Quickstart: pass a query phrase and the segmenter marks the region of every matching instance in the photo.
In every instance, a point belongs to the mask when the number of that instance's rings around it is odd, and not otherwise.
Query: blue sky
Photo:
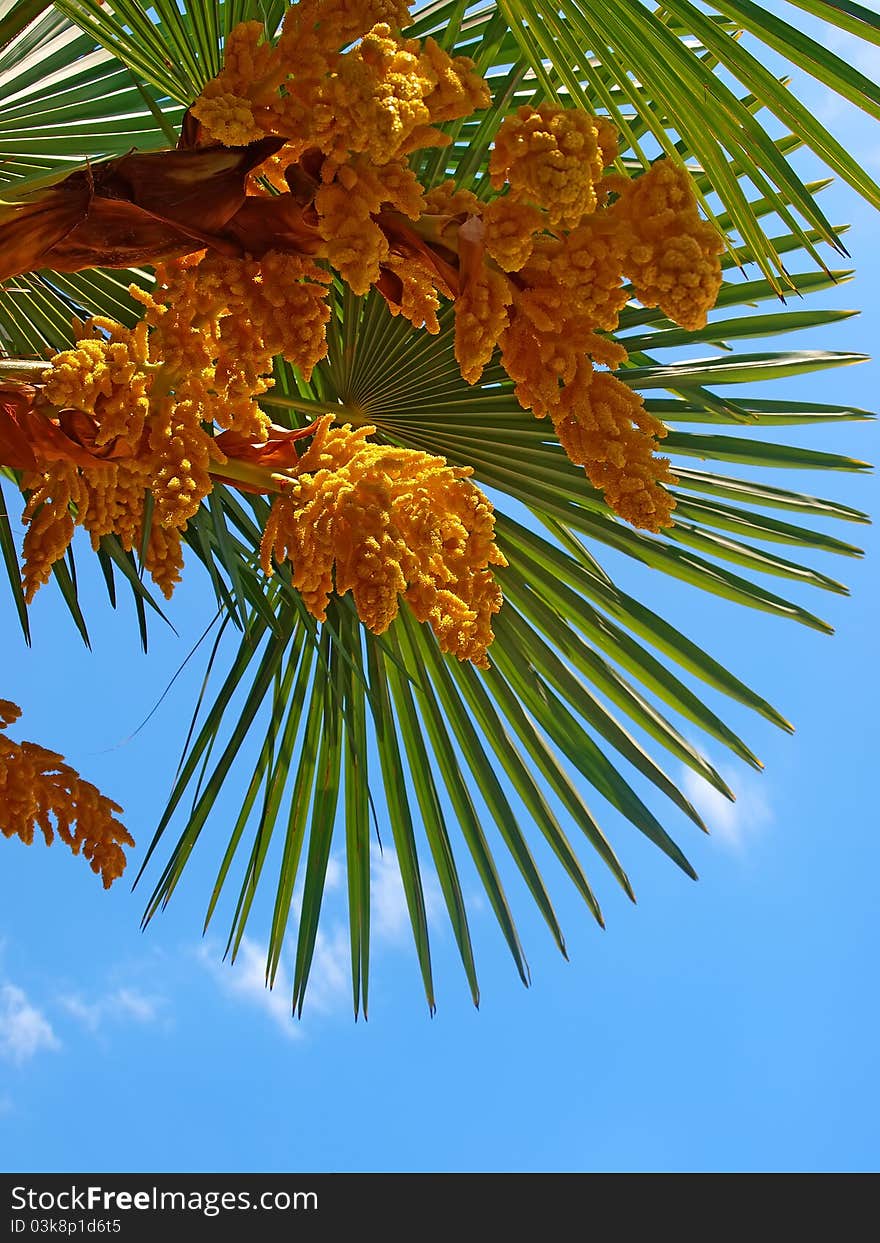
[[[242,787],[234,783],[169,908],[142,934],[137,926],[146,895],[118,883],[110,893],[63,848],[0,843],[0,1169],[17,1170],[401,1170],[871,1170],[877,1165],[876,877],[880,863],[876,829],[878,551],[871,528],[835,531],[867,546],[866,561],[816,563],[852,586],[852,598],[800,595],[838,628],[833,639],[728,605],[648,572],[632,576],[654,606],[779,706],[798,728],[792,739],[733,706],[725,712],[767,765],[763,776],[708,748],[739,794],[733,809],[680,773],[714,830],[707,840],[674,814],[667,821],[702,876],[692,884],[609,810],[602,815],[634,881],[640,903],[633,908],[597,867],[590,867],[609,926],[604,934],[592,923],[558,869],[545,868],[572,960],[564,963],[516,877],[508,887],[533,974],[532,988],[523,989],[474,878],[465,872],[482,993],[480,1012],[471,1005],[453,942],[428,884],[439,1011],[428,1017],[391,851],[374,871],[375,936],[370,1020],[355,1024],[351,1018],[342,862],[335,852],[304,1021],[292,1021],[283,977],[272,994],[262,987],[265,908],[258,910],[236,966],[220,965],[224,924],[200,937],[205,902]],[[82,557],[94,652],[86,652],[55,597],[46,590],[33,608],[34,648],[25,649],[10,605],[0,613],[6,665],[1,693],[25,708],[18,736],[54,747],[125,806],[140,858],[164,804],[202,672],[196,659],[143,730],[131,737],[211,615],[209,590],[197,571],[190,574],[172,605],[179,638],[156,625],[149,657],[141,656],[133,616],[114,614]],[[828,306],[861,308],[860,319],[784,340],[780,347],[874,350],[880,327],[880,274],[876,216],[852,192],[836,185],[824,195],[830,218],[854,224],[846,240],[860,275],[823,299]],[[871,364],[778,384],[766,393],[877,407],[877,368]],[[800,92],[873,173],[880,174],[880,132],[813,85]],[[876,479],[825,474],[785,480],[878,514]],[[877,460],[877,428],[855,424],[794,435],[799,443]],[[839,46],[873,77],[880,65],[839,38]]]

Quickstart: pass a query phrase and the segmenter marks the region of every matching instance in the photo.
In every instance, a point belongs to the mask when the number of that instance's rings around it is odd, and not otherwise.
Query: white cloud
[[[50,1023],[43,1013],[31,1003],[22,989],[14,985],[7,983],[0,986],[0,1056],[20,1065],[32,1057],[42,1049],[56,1049],[60,1047],[60,1043]]]
[[[235,963],[224,964],[219,961],[216,946],[202,944],[199,953],[200,960],[206,965],[227,995],[256,1007],[271,1019],[289,1039],[302,1036],[301,1026],[294,1021],[292,1013],[293,975],[287,964],[293,958],[295,941],[287,941],[271,990],[266,986],[266,948],[244,936]],[[330,925],[329,931],[318,930],[307,989],[306,1005],[307,1011],[328,1014],[341,1009],[349,996],[350,980],[349,942],[346,926],[338,920]]]
[[[146,995],[133,988],[120,987],[113,992],[89,1001],[79,994],[64,995],[59,1000],[64,1009],[93,1033],[109,1022],[125,1022],[148,1023],[156,1021],[163,1002],[161,998]]]
[[[374,852],[371,868],[371,925],[377,936],[393,942],[401,940],[406,935],[409,922],[406,898],[397,857],[394,851],[389,849],[382,853]]]
[[[330,892],[339,889],[343,882],[344,876],[343,867],[340,858],[334,854],[329,857],[328,862],[325,880],[325,891]]]
[[[326,934],[319,929],[307,989],[305,1006],[325,1014],[342,1009],[348,1005],[350,994],[350,951],[349,936],[346,926],[340,921],[335,921]]]
[[[773,820],[773,812],[757,777],[719,769],[721,775],[738,797],[733,804],[704,779],[689,768],[683,767],[682,790],[704,819],[711,833],[727,846],[738,851],[745,849],[754,835]]]
[[[371,925],[377,937],[394,944],[410,944],[412,940],[408,908],[397,855],[393,850],[387,849],[382,853],[374,852],[371,863]],[[429,924],[442,927],[442,893],[435,872],[422,861],[420,868],[426,915]]]
[[[243,937],[235,963],[225,964],[219,961],[216,945],[203,942],[197,954],[228,996],[255,1006],[270,1018],[289,1039],[297,1038],[301,1033],[292,1021],[291,1008],[292,986],[283,963],[279,965],[273,989],[268,989],[265,978],[266,952],[249,938]]]

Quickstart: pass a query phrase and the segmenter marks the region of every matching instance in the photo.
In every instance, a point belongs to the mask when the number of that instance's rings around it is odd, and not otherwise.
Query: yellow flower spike
[[[166,599],[170,599],[176,585],[181,579],[183,560],[180,531],[173,527],[164,527],[154,522],[151,526],[145,556],[145,566],[153,580],[162,592]]]
[[[257,404],[257,398],[272,387],[273,380],[267,373],[271,366],[271,358],[267,353],[257,325],[249,318],[239,314],[225,316],[220,322],[217,334],[216,357],[213,368],[213,380],[207,379],[214,395],[210,405],[211,416],[220,428],[235,431],[250,439],[263,441],[266,437],[269,420]]]
[[[523,105],[503,122],[497,133],[489,164],[492,185],[499,189],[507,182],[514,198],[532,202],[546,209],[550,225],[574,228],[584,215],[595,210],[597,205],[596,186],[602,175],[608,143],[609,123],[605,122],[597,129],[596,118],[578,110],[542,104],[538,109]]]
[[[208,273],[210,265],[205,262],[205,251],[157,266],[155,284],[152,293],[131,285],[130,294],[145,306],[145,321],[153,330],[152,352],[161,359],[168,373],[186,374],[200,373],[212,363],[211,346],[217,317],[226,309],[226,292],[219,280],[209,283]]]
[[[268,251],[260,260],[227,258],[212,254],[184,264],[167,264],[160,273],[160,288],[148,301],[148,315],[155,325],[155,351],[183,378],[193,398],[201,390],[201,404],[219,426],[249,436],[264,436],[268,423],[253,400],[271,386],[272,356],[279,353],[299,367],[307,380],[316,362],[326,354],[325,328],[331,314],[325,300],[330,276],[304,256]]]
[[[139,547],[141,537],[146,495],[151,476],[150,458],[135,457],[103,464],[80,472],[83,494],[77,520],[90,535],[93,549],[97,552],[101,537],[112,533],[118,536],[124,549],[129,552]]]
[[[510,321],[508,309],[514,299],[514,288],[507,276],[486,263],[484,257],[484,225],[480,219],[471,216],[460,228],[458,234],[461,286],[455,305],[455,330],[454,353],[463,377],[470,385],[477,382]]]
[[[558,437],[572,461],[584,466],[590,481],[604,492],[608,504],[622,517],[634,526],[656,532],[670,525],[674,499],[660,484],[675,482],[667,459],[654,456],[655,438],[667,435],[665,427],[645,411],[641,397],[612,374],[592,370],[588,361],[579,367],[575,380],[563,389],[558,406],[551,414]]]
[[[75,854],[83,854],[96,874],[100,874],[106,889],[121,875],[127,863],[122,846],[134,846],[134,840],[114,815],[123,809],[87,782],[58,755],[30,742],[16,743],[0,732],[0,831],[6,837],[18,836],[25,844],[32,844],[38,826],[48,846],[52,843],[56,833]],[[21,710],[10,701],[0,700],[0,731],[18,719]]]
[[[442,649],[485,667],[487,648],[492,641],[491,618],[501,608],[501,594],[488,567],[507,564],[494,542],[494,516],[490,503],[469,480],[470,469],[450,468],[442,457],[368,442],[374,427],[333,427],[330,414],[320,422],[311,446],[301,459],[291,485],[275,501],[262,539],[261,558],[265,572],[272,573],[272,561],[292,561],[294,585],[315,617],[324,621],[329,594],[351,592],[361,621],[376,634],[384,632],[397,614],[401,596],[409,602],[416,618],[431,623]]]
[[[224,414],[211,402],[215,423],[251,435],[252,426],[240,426],[235,414],[237,398],[259,395],[271,387],[272,355],[280,354],[303,371],[303,378],[310,379],[314,366],[327,352],[326,327],[331,312],[326,302],[330,275],[301,255],[290,255],[268,250],[261,260],[208,260],[194,272],[193,295],[198,306],[201,291],[209,303],[216,297],[214,319],[208,335],[200,333],[209,359],[209,373],[204,376],[206,386],[230,405]]]
[[[82,483],[76,467],[66,462],[48,463],[42,474],[26,474],[22,480],[22,489],[31,492],[22,519],[27,525],[23,547],[24,562],[22,578],[22,585],[26,602],[30,604],[39,588],[50,580],[53,565],[65,555],[74,534],[74,518],[69,508],[82,498]]]
[[[93,551],[97,551],[102,536],[114,532],[117,523],[119,503],[118,488],[119,466],[111,461],[97,465],[93,470],[81,470],[82,497],[79,507],[78,521],[90,532]],[[144,483],[140,482],[140,491],[142,503]]]
[[[583,357],[583,350],[577,348],[573,342],[560,332],[540,332],[527,316],[517,312],[500,338],[502,365],[515,384],[514,393],[521,406],[541,418],[551,415],[558,403],[560,380],[573,378],[579,357]]]
[[[265,136],[266,131],[257,123],[251,101],[247,98],[222,89],[222,80],[215,80],[207,84],[202,94],[192,107],[191,112],[201,123],[207,135],[227,147],[243,147]]]
[[[260,124],[255,113],[255,105],[264,107],[271,103],[279,85],[286,75],[275,48],[265,41],[265,29],[260,21],[240,23],[226,36],[224,66],[218,76],[210,81],[192,107],[192,114],[199,120],[209,137],[229,147],[244,146],[265,136],[267,126]]]
[[[329,59],[343,47],[365,35],[377,24],[387,24],[391,29],[398,30],[409,24],[411,1],[403,0],[301,0],[286,11],[278,46],[281,58],[291,73],[297,73],[304,59],[318,47],[323,54],[318,60]]]
[[[375,24],[358,45],[336,60],[331,73],[321,81],[310,119],[312,142],[339,161],[354,153],[366,154],[378,166],[422,148],[447,145],[450,139],[435,127],[441,123],[471,114],[491,102],[488,88],[469,57],[452,58],[430,38],[421,46],[417,40],[402,40],[393,34],[388,24]]]
[[[431,214],[450,215],[478,215],[484,206],[472,191],[457,187],[453,179],[448,179],[428,191],[426,195],[426,211]]]
[[[381,265],[388,257],[389,247],[385,235],[369,214],[354,213],[346,219],[344,191],[336,196],[322,195],[321,205],[325,213],[321,220],[321,230],[328,240],[328,260],[355,294],[364,295],[379,277]],[[336,227],[332,224],[334,220],[339,222]]]
[[[315,197],[319,231],[326,241],[328,260],[356,294],[364,294],[379,278],[381,266],[391,251],[387,238],[373,217],[385,205],[413,219],[417,219],[424,207],[422,189],[411,170],[399,161],[373,167],[365,157],[357,157],[334,170],[334,180],[320,187]]]
[[[382,165],[398,157],[402,146],[417,128],[430,125],[431,115],[425,101],[435,83],[434,77],[421,73],[417,41],[397,39],[387,24],[378,24],[366,35],[358,46],[340,57],[333,74],[323,83],[314,113],[314,143],[329,154],[344,156],[348,152],[366,153],[374,164]]]
[[[202,426],[205,415],[198,386],[184,384],[179,387],[175,398],[164,398],[152,415],[148,443],[154,462],[150,485],[155,501],[154,520],[164,526],[183,528],[213,487],[209,469],[212,463],[223,463],[225,457]]]
[[[98,335],[100,327],[106,327],[110,321],[90,320],[84,327],[86,333],[75,348],[58,352],[41,378],[47,400],[59,408],[77,408],[93,415],[98,427],[95,443],[101,446],[121,435],[135,445],[140,441],[149,407],[145,366],[147,360],[146,325],[140,324],[132,331],[112,322],[110,340]]]
[[[464,379],[470,384],[477,383],[509,321],[508,308],[513,298],[513,290],[503,273],[484,268],[483,272],[463,289],[455,305],[455,356]]]
[[[448,144],[449,138],[436,128],[438,124],[468,115],[490,103],[489,89],[468,57],[451,57],[433,41],[403,40],[395,33],[409,22],[408,6],[398,0],[306,0],[287,9],[277,46],[262,42],[263,27],[255,22],[241,24],[228,37],[224,69],[206,87],[191,109],[208,136],[229,146],[245,145],[270,132],[288,138],[293,151],[315,146],[341,163],[353,154],[368,154],[373,163],[382,165],[422,148]]]
[[[230,32],[225,41],[223,75],[230,90],[242,95],[249,95],[264,103],[280,84],[284,72],[279,68],[277,52],[265,39],[265,28],[259,20],[241,23]]]
[[[482,216],[485,226],[485,245],[488,253],[505,272],[519,272],[530,259],[535,245],[535,235],[543,228],[544,218],[541,212],[533,206],[517,202],[509,197],[497,199],[485,206]]]
[[[279,354],[299,368],[305,380],[309,381],[314,365],[327,354],[326,326],[331,314],[327,301],[327,288],[332,277],[305,257],[269,251],[259,262],[259,277],[245,292],[239,311],[262,337],[263,349],[268,357],[267,371],[271,371],[271,357]]]
[[[657,306],[670,318],[690,331],[704,327],[709,310],[715,305],[722,278],[719,256],[724,248],[724,242],[717,230],[700,216],[691,178],[686,169],[667,159],[656,162],[646,174],[621,186],[620,198],[610,211],[623,225],[626,249],[624,264],[639,299],[645,306]]]
[[[390,255],[383,265],[400,284],[393,297],[386,292],[386,280],[384,273],[380,287],[386,297],[389,311],[392,316],[402,315],[416,328],[424,327],[431,335],[439,334],[440,327],[436,312],[440,305],[438,290],[448,297],[451,293],[441,282],[435,270],[426,268],[418,259],[399,255]]]
[[[464,55],[452,58],[430,37],[425,40],[420,60],[420,69],[430,80],[432,76],[436,83],[425,98],[432,125],[470,115],[489,106],[492,100],[488,85],[478,72],[474,61]]]
[[[592,327],[610,332],[617,328],[620,314],[629,297],[622,285],[625,249],[619,226],[605,211],[584,218],[578,227],[568,233],[549,264],[549,275],[559,289],[566,305],[591,322]]]

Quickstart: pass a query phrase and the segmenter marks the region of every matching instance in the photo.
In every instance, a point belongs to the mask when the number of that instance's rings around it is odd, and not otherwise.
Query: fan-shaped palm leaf
[[[880,189],[749,47],[757,40],[876,117],[880,112],[879,88],[795,27],[747,0],[719,0],[711,16],[682,0],[651,11],[636,0],[499,1],[492,5],[440,0],[417,11],[412,31],[474,58],[493,86],[493,106],[474,120],[452,123],[453,145],[413,158],[428,186],[450,176],[484,194],[490,141],[501,118],[521,102],[558,98],[610,114],[621,131],[624,163],[639,167],[660,150],[690,161],[703,202],[731,238],[719,302],[706,329],[686,333],[657,311],[629,304],[620,321],[630,364],[619,374],[671,428],[666,443],[678,475],[676,525],[659,538],[621,524],[540,422],[521,409],[500,365],[468,387],[455,364],[450,313],[434,338],[389,315],[383,299],[334,288],[329,353],[308,382],[280,361],[267,406],[275,422],[304,425],[321,412],[377,427],[380,438],[468,465],[496,502],[498,540],[510,564],[498,575],[505,596],[486,673],[442,655],[432,634],[404,612],[380,639],[363,629],[349,598],[334,599],[325,624],[315,624],[283,569],[267,583],[256,556],[268,503],[217,485],[186,533],[191,556],[208,570],[224,632],[237,625],[241,639],[224,672],[216,643],[209,670],[220,684],[194,717],[168,807],[142,865],[146,867],[176,815],[183,826],[150,896],[146,920],[169,900],[201,835],[229,828],[221,800],[236,775],[246,788],[208,904],[207,923],[230,884],[237,890],[227,949],[236,954],[261,887],[277,889],[269,921],[267,979],[274,980],[293,911],[296,928],[293,1008],[301,1010],[312,961],[331,849],[343,851],[347,863],[354,1011],[368,1004],[371,855],[376,817],[390,828],[428,1002],[435,1004],[423,872],[435,873],[475,1001],[479,987],[459,867],[468,854],[522,977],[529,971],[502,879],[509,854],[563,953],[564,938],[530,844],[539,832],[599,923],[588,845],[630,897],[631,882],[583,793],[603,799],[690,876],[693,867],[647,803],[652,786],[701,829],[702,820],[656,754],[686,765],[728,797],[726,782],[674,720],[685,721],[756,768],[757,756],[692,685],[701,682],[787,730],[783,716],[717,659],[619,584],[602,562],[605,548],[709,593],[827,633],[829,624],[788,594],[803,585],[840,595],[846,587],[808,563],[812,551],[858,557],[859,548],[813,523],[867,520],[856,510],[766,481],[768,469],[864,470],[862,461],[775,441],[767,429],[868,418],[864,411],[764,396],[764,382],[861,361],[857,354],[767,347],[775,336],[833,323],[853,312],[809,307],[810,295],[843,283],[850,273],[825,267],[819,247],[844,248],[815,198],[823,183],[804,184],[787,157],[803,143],[874,204]],[[256,15],[277,27],[282,3],[195,4],[60,0],[54,5],[0,5],[0,81],[13,106],[0,121],[2,169],[17,189],[73,160],[165,144],[184,107],[219,66],[223,35],[238,21]],[[9,354],[39,356],[70,341],[70,314],[103,313],[130,323],[137,313],[126,287],[149,273],[94,271],[17,277],[0,295],[0,338]],[[132,587],[143,633],[151,600],[134,559],[107,537],[100,553],[112,601],[118,571]],[[812,1],[798,7],[875,43],[880,24],[867,10]],[[27,625],[8,519],[0,510],[0,544],[21,623]],[[71,568],[61,564],[55,578],[84,633]],[[792,136],[774,140],[756,115],[762,107],[775,114]],[[256,741],[256,762],[246,774],[232,771],[246,740]],[[726,385],[761,384],[759,393],[729,398]],[[778,302],[782,284],[802,295],[795,310]],[[746,281],[738,268],[751,261],[762,271]]]

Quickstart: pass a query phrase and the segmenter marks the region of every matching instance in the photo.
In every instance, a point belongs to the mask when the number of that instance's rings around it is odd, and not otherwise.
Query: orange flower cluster
[[[227,462],[214,436],[215,425],[258,441],[265,440],[268,423],[255,398],[270,387],[273,355],[281,354],[297,364],[306,377],[326,351],[325,326],[330,314],[326,299],[327,274],[305,257],[268,251],[260,261],[228,259],[202,252],[158,267],[155,293],[135,291],[147,307],[145,317],[133,331],[103,318],[89,321],[76,348],[57,353],[43,377],[43,397],[57,409],[87,416],[92,452],[79,462],[49,461],[23,477],[22,486],[27,491],[24,584],[28,601],[50,576],[52,565],[65,553],[77,524],[89,532],[96,549],[102,536],[115,532],[128,551],[141,545],[148,492],[155,501],[144,564],[166,597],[171,596],[182,567],[181,538],[188,522],[213,486],[211,471]]]
[[[320,234],[327,244],[327,257],[355,294],[363,294],[380,278],[381,266],[389,261],[390,245],[387,236],[375,218],[383,206],[400,212],[412,220],[417,220],[425,208],[422,188],[414,173],[399,160],[375,167],[365,156],[356,156],[336,169],[333,178],[318,189],[314,199]]]
[[[359,617],[372,633],[382,634],[398,614],[400,596],[407,601],[418,621],[430,623],[443,650],[485,668],[487,648],[493,639],[490,619],[501,608],[501,594],[489,566],[507,564],[494,542],[494,514],[489,500],[469,481],[470,468],[450,468],[443,459],[417,451],[368,442],[374,427],[332,427],[332,415],[321,421],[291,483],[275,501],[264,534],[261,551],[263,568],[271,574],[273,561],[291,560],[294,586],[299,589],[310,612],[323,622],[330,593],[352,593]]]
[[[511,201],[537,203],[546,209],[548,223],[553,227],[575,228],[584,215],[593,212],[597,205],[596,189],[605,169],[618,156],[616,134],[610,122],[573,109],[565,110],[547,104],[535,109],[525,104],[503,122],[495,138],[489,169],[493,186],[498,190],[508,184]]]
[[[721,237],[700,216],[688,171],[662,159],[636,181],[609,170],[619,151],[610,121],[553,105],[522,106],[500,125],[488,165],[495,197],[486,203],[449,181],[426,191],[407,162],[411,152],[449,142],[438,126],[489,104],[489,90],[470,60],[399,34],[409,20],[406,0],[300,0],[287,11],[277,43],[270,43],[260,22],[240,24],[227,39],[224,68],[196,100],[184,130],[184,146],[258,147],[235,153],[239,204],[227,203],[210,248],[159,264],[153,293],[133,290],[146,309],[133,331],[105,319],[88,322],[76,347],[57,354],[43,376],[40,401],[62,430],[74,425],[77,453],[28,458],[24,586],[29,601],[81,525],[94,541],[114,532],[127,550],[142,546],[147,511],[151,515],[145,565],[167,597],[181,576],[181,535],[218,477],[280,493],[261,548],[267,573],[273,556],[294,561],[294,581],[316,617],[323,617],[329,593],[351,591],[364,624],[381,634],[406,598],[418,618],[430,621],[445,649],[483,665],[500,596],[489,567],[504,561],[494,544],[492,507],[465,476],[438,458],[366,442],[368,430],[320,428],[302,460],[288,443],[280,460],[257,452],[271,428],[258,402],[272,384],[273,356],[282,355],[307,379],[327,351],[329,265],[358,296],[375,285],[394,314],[436,334],[441,297],[455,301],[455,355],[465,381],[476,384],[497,348],[521,406],[552,422],[564,450],[625,520],[651,531],[671,524],[670,463],[653,452],[665,429],[614,371],[627,361],[625,349],[610,337],[631,294],[691,330],[702,325],[719,289]],[[250,468],[236,475],[225,451],[243,451]]]
[[[28,496],[23,516],[25,522],[23,588],[28,602],[49,578],[54,563],[65,555],[77,524],[88,530],[96,549],[102,536],[115,531],[128,551],[141,543],[147,487],[158,480],[159,463],[149,441],[154,440],[151,386],[159,365],[152,362],[145,323],[131,331],[109,320],[95,319],[84,325],[78,347],[58,353],[43,376],[45,400],[56,408],[86,416],[86,433],[92,447],[75,462],[61,459],[41,461],[37,470],[24,472],[21,485]],[[182,565],[178,539],[172,547],[162,546],[150,535],[145,563],[157,582],[170,591]]]
[[[630,277],[635,295],[691,330],[703,325],[720,289],[722,240],[713,227],[701,219],[688,172],[663,159],[636,181],[602,171],[617,155],[616,139],[607,120],[544,105],[535,110],[525,106],[502,124],[489,165],[494,186],[508,185],[508,192],[468,217],[457,232],[461,282],[456,305],[456,355],[464,379],[477,383],[497,344],[521,406],[550,419],[567,454],[604,493],[609,506],[633,525],[655,531],[671,524],[672,498],[662,484],[674,481],[667,459],[653,455],[656,441],[667,433],[662,423],[648,415],[639,396],[602,367],[616,368],[626,361],[626,349],[609,338],[630,295],[623,285],[624,274]]]
[[[706,311],[715,305],[721,280],[718,256],[723,248],[722,240],[714,227],[699,216],[690,177],[685,169],[667,160],[654,164],[649,174],[616,187],[620,197],[616,214],[622,222],[626,248],[625,269],[642,303],[648,307],[658,306],[668,317],[688,330],[695,330],[706,324]]]
[[[207,85],[191,110],[209,136],[228,146],[243,146],[271,133],[288,139],[291,153],[316,148],[339,164],[356,154],[366,154],[378,166],[400,158],[417,149],[445,144],[450,140],[435,127],[442,122],[465,116],[488,103],[488,90],[468,57],[450,57],[430,37],[423,44],[395,33],[410,22],[407,0],[302,0],[288,8],[277,45],[268,44],[261,22],[242,22],[227,38],[223,71]]]
[[[277,188],[286,189],[282,172],[306,153],[319,156],[318,184],[312,201],[328,259],[355,293],[363,293],[380,279],[380,267],[390,256],[389,240],[374,218],[383,207],[416,220],[425,209],[423,189],[405,161],[417,149],[447,145],[449,138],[437,126],[489,105],[488,87],[467,57],[451,57],[430,38],[423,43],[394,33],[409,22],[408,4],[399,0],[302,0],[287,10],[277,45],[268,44],[260,22],[243,23],[228,37],[224,69],[206,87],[191,109],[207,136],[234,147],[271,134],[286,138],[286,147],[264,169]]]
[[[95,873],[101,875],[105,889],[123,872],[127,862],[122,846],[134,846],[134,840],[114,815],[123,809],[83,779],[56,754],[30,742],[16,743],[0,732],[0,831],[6,837],[18,836],[25,844],[33,844],[36,827],[40,829],[48,846],[54,841],[55,832],[76,855],[82,853]],[[21,710],[10,701],[0,700],[0,731],[18,719]]]
[[[664,160],[635,181],[606,171],[618,156],[616,131],[608,119],[551,105],[523,106],[501,123],[490,158],[488,173],[498,196],[485,204],[450,182],[426,192],[404,160],[412,150],[447,142],[436,125],[488,105],[488,90],[467,59],[449,57],[430,39],[423,45],[393,33],[408,20],[406,7],[395,0],[302,0],[288,11],[277,46],[266,42],[259,22],[242,26],[230,37],[225,68],[192,108],[208,136],[227,141],[245,113],[248,125],[235,131],[239,143],[274,133],[288,142],[265,168],[282,194],[288,190],[314,214],[323,254],[357,295],[376,285],[392,312],[436,334],[441,297],[456,300],[456,354],[464,379],[476,384],[497,346],[522,406],[552,420],[562,445],[622,518],[654,532],[671,523],[670,464],[653,452],[665,429],[622,382],[595,369],[625,363],[626,351],[608,340],[628,297],[623,278],[628,276],[636,296],[690,329],[701,325],[720,288],[720,235],[700,218],[688,172]]]

